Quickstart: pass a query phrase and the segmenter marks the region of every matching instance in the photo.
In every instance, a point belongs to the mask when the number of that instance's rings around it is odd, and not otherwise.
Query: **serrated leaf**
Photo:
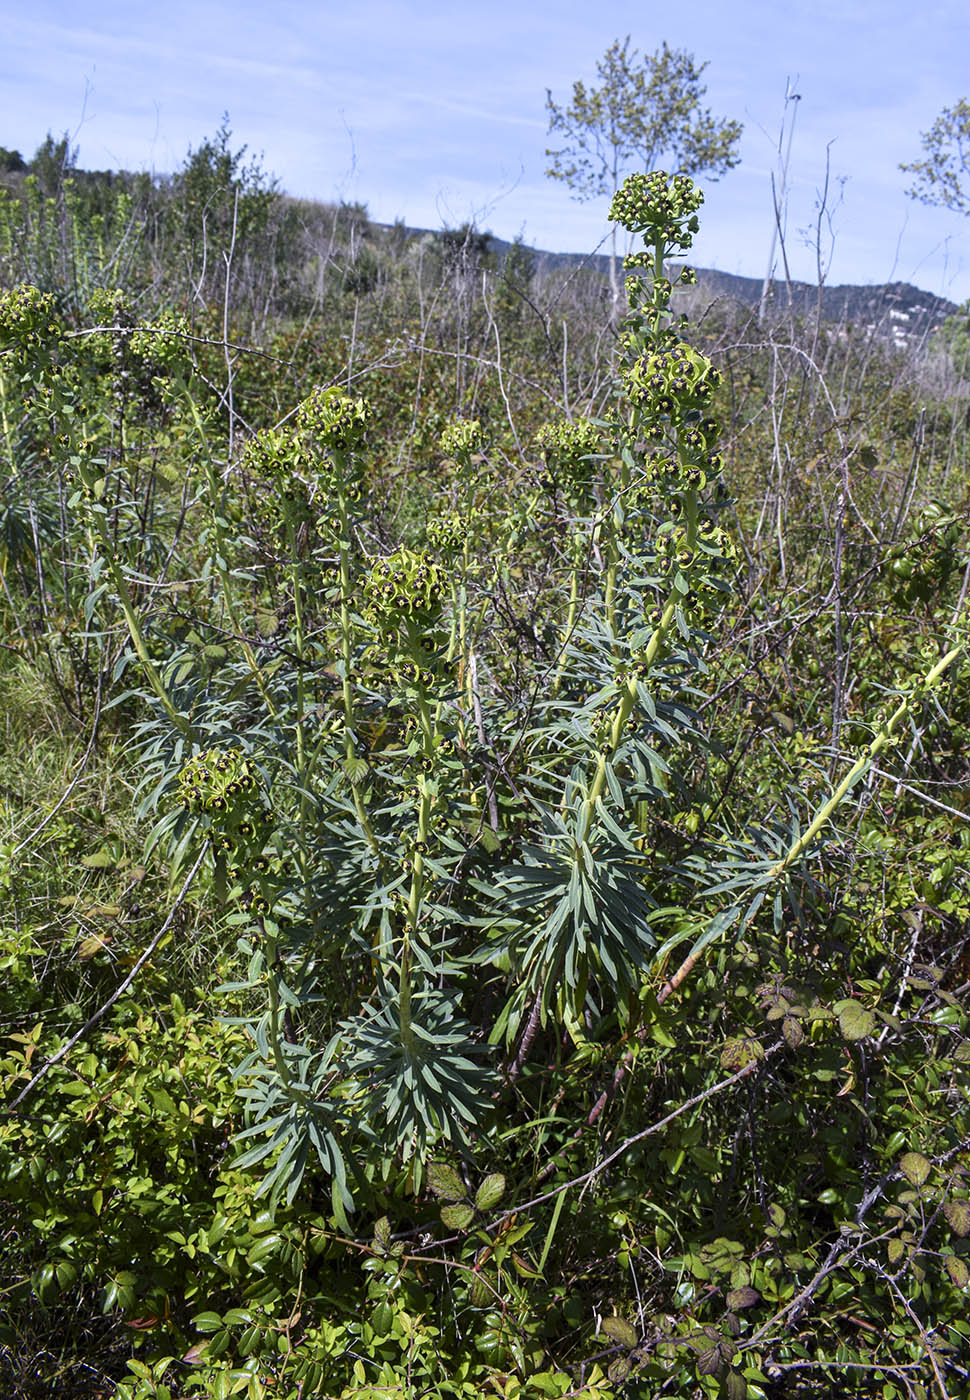
[[[907,1152],[900,1158],[899,1166],[905,1177],[915,1186],[922,1186],[928,1178],[932,1169],[929,1161],[923,1154],[916,1152]]]
[[[763,1058],[764,1051],[760,1042],[750,1037],[734,1037],[724,1042],[720,1054],[720,1065],[729,1072],[736,1072]]]
[[[887,1255],[890,1265],[894,1265],[899,1262],[905,1253],[906,1247],[902,1239],[894,1238],[887,1243]]]
[[[346,757],[342,765],[347,778],[353,786],[357,786],[366,779],[369,769],[369,765],[365,759],[354,756]]]
[[[799,1021],[791,1016],[785,1016],[782,1025],[782,1036],[789,1048],[796,1049],[805,1041],[805,1033]]]
[[[842,1005],[838,1013],[839,1027],[844,1039],[851,1041],[861,1040],[871,1034],[876,1023],[876,1017],[874,1012],[866,1008],[860,1002],[852,1001]]]
[[[714,1376],[719,1375],[723,1368],[724,1363],[719,1346],[713,1346],[699,1355],[696,1364],[698,1375],[703,1376]]]
[[[373,1247],[376,1253],[385,1254],[389,1248],[390,1240],[390,1223],[387,1216],[382,1216],[375,1224],[374,1228]]]
[[[476,1208],[483,1212],[493,1209],[503,1197],[506,1185],[505,1176],[499,1173],[494,1173],[489,1175],[482,1181],[475,1195],[474,1202]]]
[[[602,1319],[601,1330],[614,1341],[630,1349],[634,1348],[637,1344],[637,1336],[636,1332],[630,1323],[624,1319],[617,1316],[613,1316]]]
[[[744,1375],[735,1370],[730,1370],[726,1376],[725,1393],[728,1400],[747,1400],[748,1390],[748,1385]]]
[[[727,1307],[736,1311],[745,1309],[756,1305],[761,1300],[761,1295],[758,1290],[748,1284],[729,1291],[726,1298]]]
[[[956,1255],[948,1255],[945,1260],[946,1270],[952,1284],[958,1288],[965,1288],[970,1280],[970,1269],[964,1259]]]
[[[429,1189],[436,1195],[443,1199],[450,1201],[461,1201],[468,1195],[465,1186],[458,1173],[453,1167],[445,1163],[432,1161],[427,1168],[427,1180]]]
[[[465,1230],[474,1218],[474,1207],[467,1204],[455,1204],[442,1207],[440,1214],[443,1224],[450,1229]]]
[[[970,1234],[970,1200],[962,1199],[951,1199],[944,1203],[943,1212],[948,1224],[955,1234],[962,1238]]]

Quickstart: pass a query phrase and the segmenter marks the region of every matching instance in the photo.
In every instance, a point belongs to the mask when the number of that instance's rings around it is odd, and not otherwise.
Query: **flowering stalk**
[[[678,623],[683,627],[700,602],[705,581],[703,569],[728,552],[726,540],[713,522],[702,518],[701,491],[720,472],[721,460],[716,450],[717,424],[703,415],[719,374],[702,355],[683,343],[674,329],[669,305],[672,289],[664,274],[667,257],[690,247],[703,195],[686,176],[670,179],[663,171],[629,178],[614,199],[610,218],[644,237],[645,251],[627,258],[627,268],[646,270],[649,279],[626,278],[630,312],[621,340],[624,355],[623,392],[628,401],[627,442],[620,447],[619,493],[610,506],[604,547],[607,553],[605,604],[610,633],[615,636],[619,533],[625,518],[647,491],[666,497],[667,519],[654,543],[654,556],[659,573],[670,575],[663,602],[654,610],[654,627],[632,671],[619,679],[619,694],[585,800],[576,839],[585,842],[612,763],[638,704],[638,687],[667,652],[668,640]],[[642,440],[649,444],[649,455],[636,479],[634,451]]]

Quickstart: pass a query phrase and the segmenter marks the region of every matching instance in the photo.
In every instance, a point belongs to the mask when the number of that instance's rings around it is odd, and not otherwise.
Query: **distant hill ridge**
[[[878,334],[901,347],[916,345],[947,317],[960,309],[951,301],[902,281],[882,284],[858,285],[850,284],[822,285],[821,308],[823,320]],[[716,300],[727,299],[747,309],[760,305],[764,280],[697,267],[698,288]],[[768,297],[776,317],[790,308],[796,316],[816,316],[818,304],[818,288],[816,284],[774,278]],[[537,270],[546,272],[584,267],[600,273],[606,279],[609,274],[609,257],[603,254],[558,253],[532,248]],[[513,244],[494,235],[486,234],[489,250],[503,261]],[[407,227],[406,237],[436,236],[434,231]],[[390,230],[390,226],[378,224],[374,226]]]
[[[943,320],[959,310],[955,303],[904,282],[894,282],[877,285],[822,285],[822,316],[827,321],[840,322],[872,330],[881,329],[898,344],[908,344],[925,335]],[[757,307],[762,297],[763,280],[697,267],[698,286],[715,297],[728,299],[746,307]],[[788,310],[789,303],[795,315],[815,315],[818,302],[818,287],[814,284],[775,278],[770,289],[770,300],[775,312]],[[608,257],[604,255],[558,254],[536,250],[537,264],[548,269],[585,265],[594,267],[608,277]],[[501,254],[512,245],[494,238],[491,245]]]
[[[824,320],[873,329],[883,328],[897,343],[903,344],[925,335],[943,320],[958,310],[957,304],[904,282],[895,282],[877,285],[822,285],[821,308]],[[699,285],[718,297],[726,297],[747,306],[757,306],[762,298],[763,280],[734,275],[710,269],[697,269]],[[796,315],[816,315],[819,294],[817,285],[801,282],[786,283],[775,279],[770,290],[771,303],[776,312],[791,308]]]

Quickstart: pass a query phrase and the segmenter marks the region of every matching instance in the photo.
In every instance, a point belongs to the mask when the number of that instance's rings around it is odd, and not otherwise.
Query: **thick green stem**
[[[411,880],[400,962],[399,1002],[402,1043],[409,1052],[414,1048],[414,1037],[411,1025],[411,939],[418,926],[424,891],[424,854],[430,831],[431,796],[427,776],[422,774],[420,782],[416,835],[412,864]],[[418,709],[423,739],[422,749],[425,758],[434,757],[434,730],[423,684],[417,684]]]
[[[619,747],[626,725],[636,705],[638,678],[630,676],[623,681],[619,703],[614,714],[608,738],[603,746],[585,804],[579,831],[579,840],[586,840],[591,825],[597,801],[601,798],[606,782],[607,767]],[[675,621],[677,609],[682,604],[684,595],[679,589],[673,587],[663,608],[656,626],[642,655],[641,666],[646,674],[661,654]],[[685,492],[685,512],[687,520],[687,532],[686,547],[692,554],[696,544],[697,510],[696,492]]]
[[[305,750],[305,634],[303,604],[302,571],[299,559],[295,527],[292,518],[287,518],[287,536],[294,615],[294,648],[297,660],[295,696],[296,713],[295,720],[296,764],[300,791],[299,806],[299,834],[297,858],[308,899],[310,894],[307,884],[307,840],[308,800],[306,791],[308,779]]]
[[[268,1007],[268,1038],[275,1068],[286,1093],[294,1099],[306,1103],[307,1094],[295,1086],[285,1052],[281,1008],[276,967],[277,955],[277,944],[275,938],[271,936],[263,922],[262,927],[264,939],[267,971]]]
[[[615,499],[609,502],[601,529],[602,549],[607,561],[605,600],[606,614],[611,633],[616,635],[616,596],[619,560],[619,552],[617,544],[617,534],[621,525],[623,502],[630,483],[630,471],[628,463],[621,456],[618,485]]]
[[[948,651],[925,676],[920,686],[903,698],[892,714],[884,721],[867,749],[855,762],[830,797],[819,809],[809,826],[792,845],[781,860],[771,867],[765,879],[768,884],[782,874],[800,858],[832,817],[851,788],[868,770],[876,759],[892,742],[895,732],[921,695],[933,686],[966,650],[966,643],[961,643]]]
[[[276,719],[277,709],[265,681],[259,661],[251,644],[246,636],[237,605],[231,573],[228,566],[228,557],[221,513],[221,498],[224,494],[224,489],[213,470],[210,458],[206,455],[206,476],[212,513],[210,523],[215,547],[210,556],[213,560],[220,583],[223,604],[232,627],[234,636],[239,640],[247,663],[270,717]],[[199,419],[199,430],[204,431]]]
[[[114,554],[112,541],[108,538],[104,523],[104,510],[98,505],[93,512],[94,528],[98,538],[107,570],[118,595],[125,618],[130,638],[149,683],[174,727],[186,738],[191,740],[193,736],[192,726],[175,706],[150,655],[126,580]]]
[[[354,741],[355,725],[355,712],[352,680],[353,628],[349,605],[353,584],[349,546],[349,526],[343,482],[344,478],[345,455],[335,450],[332,454],[338,479],[337,500],[336,504],[339,523],[338,551],[340,588],[340,608],[341,688],[345,733],[345,754],[349,774],[353,774],[356,749]],[[356,815],[373,854],[379,858],[380,850],[356,781],[351,781],[351,791]]]
[[[7,458],[11,472],[14,472],[14,446],[12,433],[9,420],[7,388],[7,382],[6,377],[0,368],[0,422],[2,429]]]
[[[552,692],[554,696],[558,693],[566,669],[568,644],[574,632],[580,604],[580,580],[584,555],[583,543],[580,536],[575,535],[572,542],[572,557],[570,575],[570,588],[566,619],[560,636],[559,657],[552,685]]]

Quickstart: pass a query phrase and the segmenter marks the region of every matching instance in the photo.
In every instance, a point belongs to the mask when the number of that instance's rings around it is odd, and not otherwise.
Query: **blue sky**
[[[47,132],[70,131],[85,166],[170,171],[229,114],[236,144],[247,144],[292,194],[364,201],[375,219],[435,228],[473,219],[496,234],[553,250],[590,252],[605,235],[606,200],[576,203],[562,184],[546,179],[546,88],[565,103],[576,78],[595,82],[595,63],[614,39],[629,35],[642,54],[666,41],[706,62],[707,102],[716,114],[743,120],[742,164],[708,189],[696,264],[759,277],[766,271],[773,221],[770,187],[789,78],[800,95],[792,151],[786,242],[793,276],[814,280],[818,194],[830,159],[831,232],[826,221],[822,248],[829,283],[904,280],[959,301],[970,297],[970,219],[908,200],[899,162],[919,157],[919,138],[945,106],[970,93],[970,6],[963,0],[916,5],[885,0],[693,0],[690,5],[565,0],[499,0],[463,7],[437,0],[350,0],[140,4],[135,0],[87,0],[86,4],[0,0],[0,144],[31,154]]]

